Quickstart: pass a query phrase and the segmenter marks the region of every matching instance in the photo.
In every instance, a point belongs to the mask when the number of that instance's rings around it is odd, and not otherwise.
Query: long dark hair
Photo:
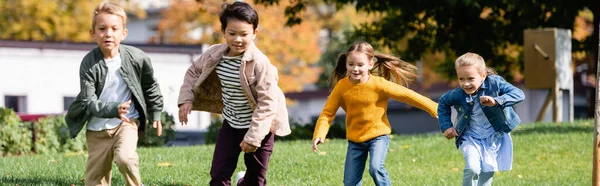
[[[329,78],[329,82],[332,87],[340,80],[347,76],[346,59],[350,52],[359,52],[367,55],[368,59],[375,61],[373,68],[369,71],[373,75],[380,76],[388,80],[407,87],[418,75],[414,72],[418,69],[413,65],[402,60],[395,56],[387,54],[375,54],[372,46],[368,43],[364,41],[357,41],[350,46],[346,53],[341,54],[338,58],[334,70]]]

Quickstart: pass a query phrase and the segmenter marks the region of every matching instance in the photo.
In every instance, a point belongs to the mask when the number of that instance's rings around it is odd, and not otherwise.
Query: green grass
[[[573,123],[539,123],[522,125],[512,133],[514,145],[514,162],[512,171],[495,173],[494,185],[589,185],[592,179],[593,129],[593,121],[586,120]],[[434,134],[393,136],[385,166],[394,185],[460,185],[464,163],[461,152],[455,148],[452,140],[447,140],[439,133]],[[277,142],[269,165],[268,180],[269,185],[301,186],[308,185],[342,185],[344,160],[347,145],[345,140],[332,140],[320,146],[321,154],[312,153],[310,141]],[[208,185],[210,167],[214,145],[206,146],[155,148],[145,148],[139,149],[142,179],[146,185]],[[86,156],[82,154],[57,154],[40,156],[34,155],[0,158],[0,185],[83,185]],[[123,179],[113,165],[113,185],[124,185]],[[374,185],[366,170],[363,177],[363,185]],[[240,157],[237,171],[244,169],[243,158]]]

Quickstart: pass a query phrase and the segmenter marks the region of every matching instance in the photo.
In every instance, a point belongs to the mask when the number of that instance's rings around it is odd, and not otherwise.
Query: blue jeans
[[[358,143],[348,141],[348,145],[344,173],[344,186],[360,186],[362,183],[362,176],[365,166],[368,154],[370,154],[369,168],[369,172],[376,186],[389,186],[391,183],[387,172],[384,167],[384,163],[387,153],[390,140],[389,135],[383,135],[366,142]]]
[[[491,186],[492,184],[494,172],[481,172],[481,160],[480,155],[478,151],[474,146],[467,145],[463,147],[466,148],[464,153],[465,165],[463,179],[463,186]],[[462,144],[461,147],[464,145],[466,144]]]

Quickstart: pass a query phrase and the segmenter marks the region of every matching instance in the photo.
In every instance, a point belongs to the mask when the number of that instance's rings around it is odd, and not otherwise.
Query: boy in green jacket
[[[159,137],[162,132],[162,127],[160,115],[163,108],[163,102],[158,83],[153,75],[153,69],[150,59],[144,52],[137,48],[119,44],[127,35],[126,22],[127,18],[123,9],[116,5],[109,3],[102,3],[95,8],[93,16],[91,35],[98,45],[83,58],[80,68],[80,84],[81,90],[75,101],[71,104],[65,119],[70,130],[71,137],[75,137],[87,122],[86,138],[88,150],[85,185],[110,185],[112,163],[113,159],[128,185],[142,185],[139,170],[137,149],[138,129],[143,131],[147,120],[152,121],[153,127],[157,129]]]

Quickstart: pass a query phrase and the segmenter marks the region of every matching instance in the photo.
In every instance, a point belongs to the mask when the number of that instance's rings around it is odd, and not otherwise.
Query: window
[[[76,97],[66,96],[64,97],[63,98],[63,110],[66,111],[67,111],[72,102],[76,99],[74,98]]]
[[[25,96],[5,96],[5,107],[13,109],[15,112],[20,113],[26,113],[27,111],[27,97]]]

